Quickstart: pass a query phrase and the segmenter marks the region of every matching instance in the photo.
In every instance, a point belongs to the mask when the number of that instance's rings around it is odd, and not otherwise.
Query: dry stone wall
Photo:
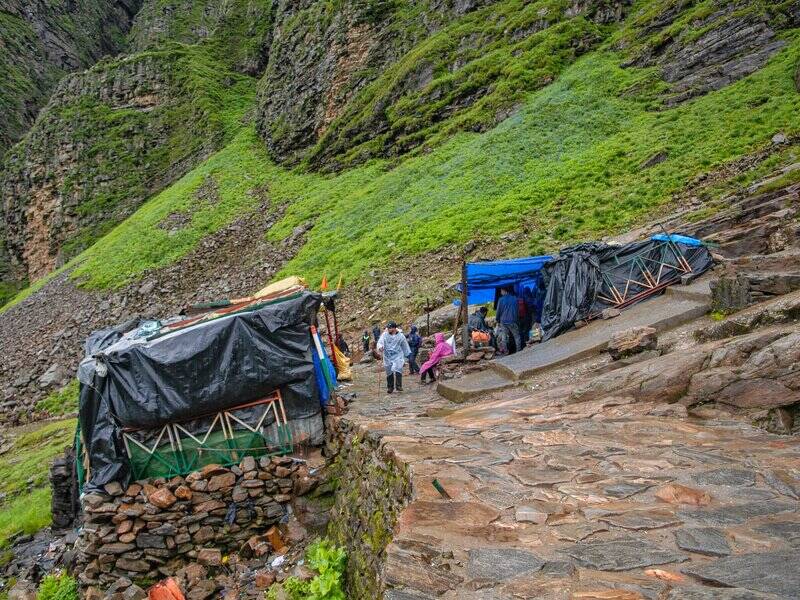
[[[281,533],[271,528],[288,519],[293,492],[299,495],[313,489],[306,465],[290,457],[246,457],[240,465],[227,468],[211,465],[185,476],[134,483],[125,488],[115,483],[106,485],[105,493],[89,493],[82,499],[84,523],[76,548],[76,568],[81,585],[106,589],[122,577],[137,581],[150,581],[173,575],[185,566],[198,563],[205,567],[218,567],[227,553],[238,553],[239,557],[267,558],[268,554],[281,550]]]
[[[336,457],[329,469],[329,476],[336,485],[336,494],[328,530],[329,537],[337,544],[346,548],[348,554],[347,571],[347,597],[356,600],[374,600],[382,597],[384,589],[381,573],[385,557],[385,549],[391,539],[400,512],[410,499],[412,490],[407,466],[385,450],[378,435],[341,417],[329,417],[327,453]]]
[[[295,545],[311,538],[304,532],[324,535],[326,523],[328,537],[348,552],[347,591],[349,599],[381,599],[384,589],[382,574],[386,547],[391,540],[398,516],[410,499],[412,493],[408,468],[384,448],[379,435],[371,433],[342,416],[328,416],[326,424],[325,467],[293,457],[245,458],[238,466],[226,468],[214,464],[184,477],[136,482],[125,488],[115,482],[106,486],[103,492],[86,494],[82,499],[84,522],[76,547],[75,571],[88,598],[111,598],[122,591],[120,580],[136,592],[167,576],[177,577],[188,592],[187,598],[206,598],[224,587],[214,573],[247,564],[248,590],[258,595],[276,578],[279,582],[287,575],[268,566],[274,556],[288,552],[287,564],[303,554]],[[191,575],[202,570],[203,577]]]

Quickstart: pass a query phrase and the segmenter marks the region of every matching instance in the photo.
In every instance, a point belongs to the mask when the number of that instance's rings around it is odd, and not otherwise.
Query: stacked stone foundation
[[[290,457],[255,458],[247,457],[239,465],[228,468],[212,465],[183,477],[136,482],[125,488],[115,483],[105,486],[104,493],[89,493],[82,498],[84,524],[76,548],[76,570],[81,585],[106,588],[121,578],[145,582],[159,580],[192,563],[214,567],[221,565],[225,555],[236,552],[241,556],[265,557],[276,550],[281,538],[279,528],[270,529],[285,520],[296,486],[301,494],[312,487],[306,466]]]

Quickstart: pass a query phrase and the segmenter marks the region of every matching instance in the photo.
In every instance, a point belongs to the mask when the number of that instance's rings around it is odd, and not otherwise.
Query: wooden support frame
[[[623,261],[617,261],[616,268],[629,263],[628,271],[624,286],[617,287],[606,272],[601,273],[602,284],[597,296],[599,300],[616,308],[624,308],[663,289],[679,280],[681,276],[692,273],[692,267],[673,242],[668,240],[659,243],[655,248],[650,248]]]

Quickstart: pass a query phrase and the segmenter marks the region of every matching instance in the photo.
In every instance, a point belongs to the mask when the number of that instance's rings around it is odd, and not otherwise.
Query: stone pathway
[[[414,498],[401,514],[386,555],[383,576],[387,600],[441,598],[445,600],[568,599],[722,599],[800,598],[800,568],[796,565],[800,543],[800,438],[768,434],[730,416],[704,420],[688,418],[684,407],[610,397],[572,404],[527,391],[524,386],[501,392],[498,400],[457,408],[414,380],[406,382],[406,392],[389,396],[377,393],[373,371],[360,372],[353,388],[359,395],[346,416],[366,434],[380,437],[385,450],[410,468]],[[431,483],[437,478],[452,499],[444,499]]]

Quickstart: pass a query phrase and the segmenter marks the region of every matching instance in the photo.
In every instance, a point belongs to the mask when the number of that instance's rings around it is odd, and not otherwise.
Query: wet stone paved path
[[[410,467],[414,497],[401,514],[386,555],[383,575],[387,600],[420,600],[425,598],[502,600],[518,598],[632,600],[643,598],[674,600],[800,598],[800,438],[770,434],[737,420],[687,418],[686,413],[661,405],[611,398],[575,404],[548,402],[519,390],[458,408],[415,380],[406,382],[406,392],[389,396],[377,390],[375,373],[364,369],[352,388],[358,394],[347,416],[365,433],[381,437],[384,450]],[[431,484],[436,477],[453,499],[445,500]]]

